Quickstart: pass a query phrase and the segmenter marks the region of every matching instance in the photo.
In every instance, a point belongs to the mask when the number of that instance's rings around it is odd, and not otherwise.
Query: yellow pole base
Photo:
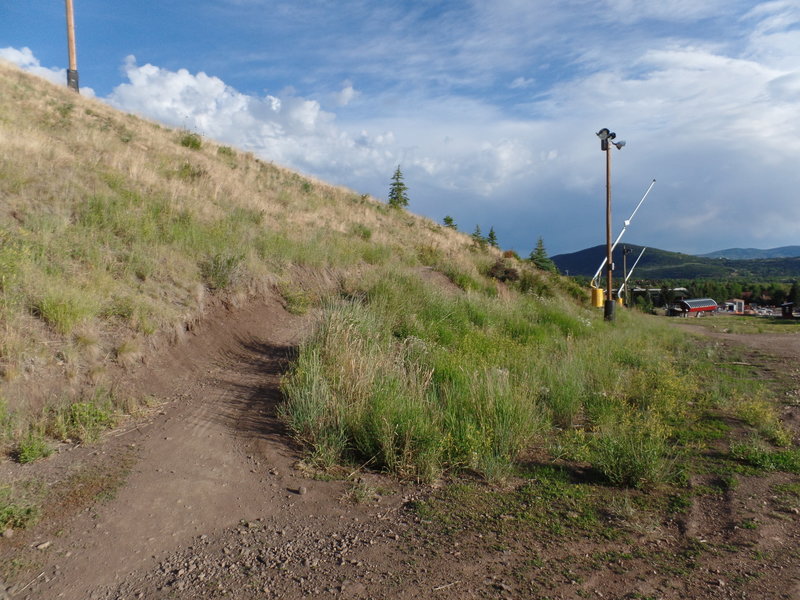
[[[591,298],[592,306],[598,308],[602,308],[604,305],[604,290],[601,288],[591,288]]]

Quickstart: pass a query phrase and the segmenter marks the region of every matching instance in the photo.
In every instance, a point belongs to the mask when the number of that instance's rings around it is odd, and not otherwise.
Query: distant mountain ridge
[[[712,258],[667,251],[648,247],[645,252],[633,275],[633,279],[702,279],[739,278],[759,280],[776,279],[800,279],[800,255],[789,257],[746,259]],[[600,245],[571,253],[550,257],[562,273],[574,276],[593,276],[604,259],[606,251],[605,245]],[[622,247],[618,246],[614,253],[614,275],[617,279],[623,275]],[[627,266],[629,270],[641,252],[642,246],[626,244],[631,251],[627,258]]]
[[[800,257],[800,246],[784,246],[770,249],[742,248],[732,248],[699,255],[700,257],[713,258],[722,258],[740,260],[756,259]]]

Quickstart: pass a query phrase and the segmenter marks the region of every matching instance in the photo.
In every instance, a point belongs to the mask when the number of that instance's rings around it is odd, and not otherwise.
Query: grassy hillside
[[[742,260],[747,259],[780,258],[795,257],[800,257],[800,246],[786,246],[766,249],[746,248],[731,248],[700,255],[699,256],[710,258],[722,258]]]
[[[782,427],[759,391],[712,379],[713,356],[690,347],[681,334],[645,316],[621,312],[617,324],[606,324],[571,281],[510,259],[496,270],[497,253],[477,247],[466,236],[354,192],[318,182],[188,132],[165,129],[0,65],[0,322],[0,422],[5,440],[23,461],[45,454],[49,439],[88,439],[136,401],[118,398],[111,392],[116,371],[133,367],[152,345],[176,338],[219,297],[235,302],[269,293],[281,294],[289,311],[317,311],[317,326],[285,381],[284,418],[321,466],[350,461],[421,480],[466,469],[492,477],[511,471],[519,457],[533,449],[550,458],[589,463],[614,484],[643,486],[675,478],[675,450],[705,410],[757,411],[765,438],[786,444]],[[442,282],[427,267],[446,275]]]
[[[152,335],[180,331],[201,313],[212,295],[236,299],[277,289],[299,309],[320,299],[341,272],[384,263],[411,265],[447,260],[448,268],[478,278],[476,263],[467,252],[468,238],[417,216],[387,209],[386,205],[352,191],[327,185],[184,131],[169,130],[84,98],[0,64],[0,284],[0,316],[4,325],[0,355],[6,402],[14,412],[23,409],[10,384],[39,377],[54,370],[76,389],[88,378],[102,383],[108,363],[130,363],[147,347]]]
[[[711,258],[661,250],[648,247],[636,268],[635,275],[636,279],[718,279],[734,277],[752,280],[764,280],[780,278],[800,278],[800,257],[784,257],[749,259]],[[581,276],[592,277],[605,256],[606,250],[604,244],[572,253],[551,257],[562,273],[568,273],[573,276]],[[620,245],[614,252],[615,277],[621,277],[623,272],[622,249]],[[628,258],[628,265],[631,266],[641,251],[641,246],[627,244],[632,251]]]

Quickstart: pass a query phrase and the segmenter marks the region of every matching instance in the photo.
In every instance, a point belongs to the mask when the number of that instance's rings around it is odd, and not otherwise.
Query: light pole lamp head
[[[613,144],[618,150],[625,146],[626,144],[627,143],[623,140],[622,140],[618,142],[613,142]]]
[[[596,135],[601,139],[601,151],[608,151],[608,144],[609,140],[615,139],[616,135],[613,131],[612,133],[608,128],[602,128]]]

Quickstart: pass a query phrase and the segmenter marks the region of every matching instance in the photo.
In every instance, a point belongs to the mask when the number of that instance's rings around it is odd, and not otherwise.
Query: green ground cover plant
[[[13,488],[9,486],[0,487],[0,530],[5,530],[9,528],[24,528],[34,523],[37,519],[39,515],[39,511],[35,504],[31,504],[20,498]]]
[[[52,449],[41,433],[31,430],[18,443],[14,454],[17,461],[23,464],[30,463],[48,456],[52,453]]]
[[[755,438],[747,441],[733,444],[730,451],[731,457],[743,463],[765,471],[782,471],[792,473],[800,473],[800,449],[794,448],[776,450],[766,447]]]

